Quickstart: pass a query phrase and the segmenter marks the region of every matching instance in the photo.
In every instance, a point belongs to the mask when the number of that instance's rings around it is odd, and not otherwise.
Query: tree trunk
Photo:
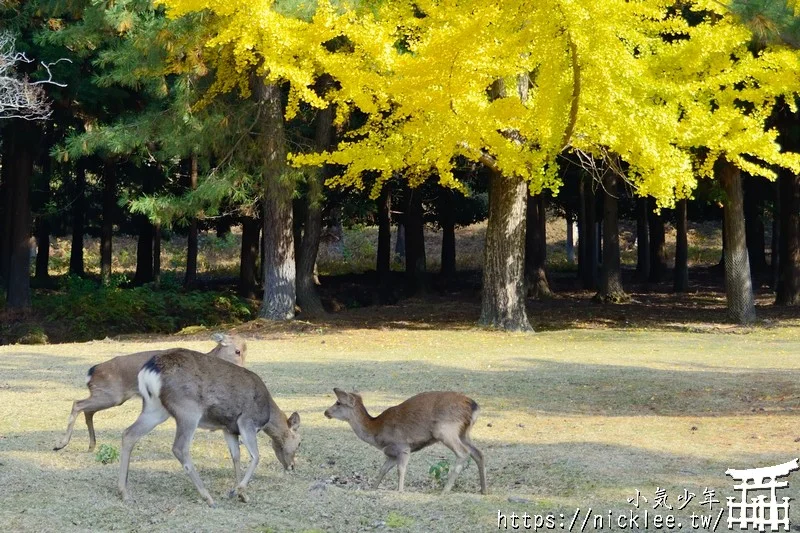
[[[408,294],[412,295],[420,291],[425,291],[426,264],[422,196],[422,189],[412,189],[408,188],[407,195],[405,220],[406,242],[406,285]]]
[[[766,271],[767,267],[765,249],[766,244],[764,223],[761,216],[760,193],[760,184],[756,182],[754,177],[748,176],[743,181],[744,190],[745,192],[743,196],[746,238],[749,260],[752,274],[760,273]]]
[[[10,215],[9,266],[7,281],[7,295],[6,308],[10,310],[23,311],[31,309],[30,272],[30,215],[30,188],[34,165],[34,155],[33,150],[36,145],[36,133],[34,124],[17,118],[5,131],[4,142],[10,142],[13,158],[10,162],[9,183],[8,192],[10,201],[9,208]]]
[[[84,222],[86,207],[86,171],[85,164],[81,161],[77,162],[75,172],[75,195],[72,207],[72,242],[70,254],[69,273],[73,275],[81,276],[85,276],[84,255]]]
[[[780,246],[781,219],[780,194],[781,178],[779,177],[773,187],[774,193],[774,208],[772,211],[772,230],[770,254],[771,287],[777,294],[780,276],[780,254],[779,250]]]
[[[186,269],[184,283],[184,287],[193,287],[197,281],[198,234],[198,225],[197,216],[192,216],[188,230],[187,241],[187,252]],[[195,191],[198,185],[198,155],[192,154],[190,161],[190,190]]]
[[[139,232],[137,246],[137,260],[136,269],[133,281],[135,285],[140,285],[152,282],[153,278],[153,225],[146,215],[138,215],[139,223]]]
[[[603,258],[600,285],[598,297],[604,301],[618,303],[626,300],[627,298],[622,285],[618,219],[618,177],[612,172],[607,172],[603,177],[604,196],[603,201]]]
[[[112,272],[112,240],[115,204],[116,200],[116,172],[113,162],[107,161],[104,166],[103,175],[103,208],[101,231],[101,280],[104,285],[109,285]]]
[[[440,224],[442,231],[441,266],[441,276],[445,286],[450,285],[454,279],[456,274],[456,250],[455,227],[456,217],[454,201],[454,195],[458,193],[452,189],[448,188],[442,188],[440,192],[439,205]]]
[[[741,324],[751,324],[756,320],[755,304],[747,249],[743,207],[743,190],[740,170],[729,162],[723,159],[718,165],[719,178],[726,196],[723,212],[725,228],[724,244],[725,256],[725,280],[727,300],[728,316],[732,321]]]
[[[516,177],[506,178],[494,170],[490,179],[489,206],[489,215],[486,233],[480,325],[511,331],[532,331],[525,309],[524,255],[525,251],[526,214],[528,190],[527,184],[522,178]]]
[[[0,221],[3,229],[0,233],[0,280],[2,283],[3,292],[7,289],[10,263],[11,243],[11,232],[12,220],[11,215],[12,203],[12,168],[14,164],[13,143],[10,136],[6,136],[2,144],[2,168],[0,168]]]
[[[388,303],[392,299],[391,274],[391,184],[385,183],[378,199],[378,241],[376,265],[379,287],[379,297],[382,303]]]
[[[242,222],[242,236],[240,258],[240,274],[239,279],[238,292],[242,297],[249,298],[255,298],[257,281],[256,274],[258,253],[259,249],[260,225],[258,219],[251,217],[243,217]]]
[[[36,239],[37,247],[35,279],[43,283],[49,279],[50,239],[50,223],[49,216],[46,212],[51,195],[50,186],[52,178],[52,159],[49,152],[52,142],[52,135],[49,129],[45,136],[45,148],[42,152],[41,157],[42,181],[40,185],[36,210],[38,214],[36,218]]]
[[[583,288],[587,290],[595,290],[598,286],[598,259],[596,213],[596,201],[592,178],[585,174],[581,180],[580,186],[581,204],[583,219],[579,232],[579,269]]]
[[[298,255],[297,270],[297,300],[304,317],[315,317],[324,315],[325,311],[316,287],[314,271],[322,232],[322,212],[324,180],[326,168],[324,167],[318,171],[311,173],[308,178],[308,188],[302,239]],[[333,124],[336,108],[332,104],[325,109],[318,111],[315,129],[315,149],[320,152],[328,150],[333,146]],[[324,94],[334,82],[326,75],[320,82],[321,86],[320,91]]]
[[[546,273],[546,216],[544,195],[541,193],[534,196],[528,195],[527,202],[525,257],[525,275],[527,286],[527,296],[536,299],[546,299],[552,297]]]
[[[153,225],[153,280],[156,286],[160,286],[161,276],[161,253],[162,231],[160,222]]]
[[[656,205],[653,197],[649,198],[648,215],[649,245],[650,243],[650,272],[648,280],[653,283],[658,283],[662,281],[665,275],[667,267],[667,257],[665,237],[665,229],[663,216],[655,211]]]
[[[677,220],[676,229],[676,245],[673,288],[673,292],[686,292],[688,289],[688,202],[685,198],[677,202],[676,207],[676,216]]]
[[[261,107],[263,130],[262,139],[264,143],[264,243],[264,296],[260,313],[261,317],[272,320],[289,320],[294,318],[296,297],[296,268],[294,250],[292,199],[295,184],[286,176],[286,159],[287,151],[284,127],[284,114],[280,87],[274,84],[265,84],[262,78],[255,82],[255,94]]]
[[[650,270],[650,250],[648,226],[648,215],[649,203],[647,197],[638,197],[636,200],[637,226],[637,273],[640,280],[645,281],[649,280]]]
[[[800,175],[793,175],[785,172],[779,177],[781,223],[779,239],[779,263],[780,275],[776,297],[776,305],[795,306],[800,305]]]

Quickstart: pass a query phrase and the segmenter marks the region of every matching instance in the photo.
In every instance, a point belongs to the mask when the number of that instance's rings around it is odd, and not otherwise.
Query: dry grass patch
[[[197,466],[219,507],[207,509],[171,452],[174,425],[170,421],[143,439],[134,451],[129,484],[135,503],[124,505],[116,494],[117,462],[105,465],[86,452],[87,431],[79,419],[71,444],[59,453],[50,450],[63,432],[72,400],[85,397],[84,372],[92,364],[115,355],[177,343],[205,351],[212,343],[194,339],[160,337],[157,342],[112,341],[52,346],[0,347],[0,520],[5,531],[126,530],[211,531],[234,528],[249,531],[495,531],[497,512],[573,514],[576,507],[628,511],[626,500],[639,490],[650,499],[658,486],[667,490],[672,505],[685,488],[701,496],[704,487],[716,488],[719,501],[735,494],[724,469],[769,466],[798,456],[796,413],[800,404],[800,326],[756,330],[743,335],[604,329],[542,332],[534,335],[504,335],[465,327],[451,330],[370,329],[300,330],[250,342],[248,366],[262,376],[282,409],[301,413],[303,441],[295,474],[283,474],[263,434],[260,439],[263,460],[250,487],[249,505],[222,497],[234,481],[223,435],[199,430],[192,452]],[[439,444],[411,456],[405,494],[394,493],[396,474],[389,474],[378,492],[367,489],[382,462],[381,453],[358,440],[346,424],[325,419],[321,412],[333,401],[332,386],[361,390],[368,408],[375,413],[424,389],[456,389],[476,399],[483,408],[472,437],[486,456],[490,496],[480,497],[475,464],[464,470],[452,494],[442,498],[428,469],[451,453]],[[139,401],[97,414],[98,443],[119,447],[121,433],[138,415]],[[699,497],[686,508],[700,514]],[[800,486],[796,473],[790,486]]]

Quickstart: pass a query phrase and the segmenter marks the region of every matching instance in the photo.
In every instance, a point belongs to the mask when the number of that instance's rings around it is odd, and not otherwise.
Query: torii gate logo
[[[785,531],[789,531],[789,505],[790,497],[782,497],[782,504],[777,501],[776,490],[788,487],[788,481],[777,481],[778,478],[788,476],[791,471],[799,469],[798,459],[775,466],[742,470],[728,469],[725,473],[741,483],[734,486],[734,490],[741,491],[741,500],[736,502],[734,497],[727,497],[728,519],[728,528],[732,530],[736,524],[740,530],[749,530],[751,525],[754,530],[765,531],[766,526],[770,526],[771,531],[777,531],[781,525]],[[753,493],[759,494],[753,497]]]

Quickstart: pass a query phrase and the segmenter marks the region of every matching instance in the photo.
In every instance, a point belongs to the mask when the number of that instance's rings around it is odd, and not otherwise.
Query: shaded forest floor
[[[726,528],[725,500],[736,495],[726,469],[771,466],[791,460],[800,455],[800,326],[755,329],[742,336],[705,332],[629,330],[612,327],[539,332],[535,335],[503,334],[469,328],[468,321],[434,329],[422,318],[399,329],[308,325],[291,331],[271,331],[248,323],[248,367],[262,376],[283,410],[300,412],[303,440],[294,474],[283,474],[263,434],[259,436],[262,460],[250,486],[248,505],[223,496],[234,480],[226,445],[218,432],[197,431],[192,459],[219,507],[208,509],[171,453],[174,425],[170,420],[142,439],[134,451],[129,481],[134,502],[125,505],[115,493],[119,462],[104,464],[87,451],[87,432],[81,417],[70,445],[58,453],[51,449],[63,433],[72,400],[85,397],[84,377],[87,367],[118,354],[179,345],[208,351],[211,341],[157,337],[60,345],[0,347],[0,521],[5,531],[159,531],[348,532],[385,531],[477,532],[497,530],[497,513],[553,514],[557,529],[566,531],[577,508],[581,510],[578,527],[590,507],[596,515],[639,513],[648,512],[675,515],[679,531],[690,531],[690,513],[717,518],[723,509],[719,531]],[[465,468],[452,494],[440,496],[435,467],[452,462],[452,454],[439,444],[412,455],[404,494],[395,493],[397,474],[390,473],[378,491],[368,489],[382,462],[381,453],[359,440],[345,423],[325,419],[322,413],[334,401],[332,386],[360,390],[372,414],[425,389],[462,390],[482,406],[472,437],[486,456],[489,495],[481,497],[474,463]],[[119,448],[122,431],[137,417],[141,402],[135,400],[95,416],[99,444]],[[652,508],[658,490],[664,490],[673,511]],[[794,473],[780,496],[795,494],[800,474]],[[644,498],[638,511],[626,502],[639,491]],[[722,504],[701,506],[706,489]],[[694,495],[682,511],[688,492]]]

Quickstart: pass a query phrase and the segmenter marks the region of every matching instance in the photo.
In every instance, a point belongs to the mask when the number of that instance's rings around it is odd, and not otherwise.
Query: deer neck
[[[379,447],[377,443],[377,438],[378,428],[374,417],[370,416],[363,404],[354,406],[354,411],[355,417],[348,421],[352,429],[360,439],[374,446]]]
[[[288,420],[284,412],[277,407],[273,402],[271,409],[273,414],[263,429],[272,440],[280,442],[284,442],[289,431]]]

